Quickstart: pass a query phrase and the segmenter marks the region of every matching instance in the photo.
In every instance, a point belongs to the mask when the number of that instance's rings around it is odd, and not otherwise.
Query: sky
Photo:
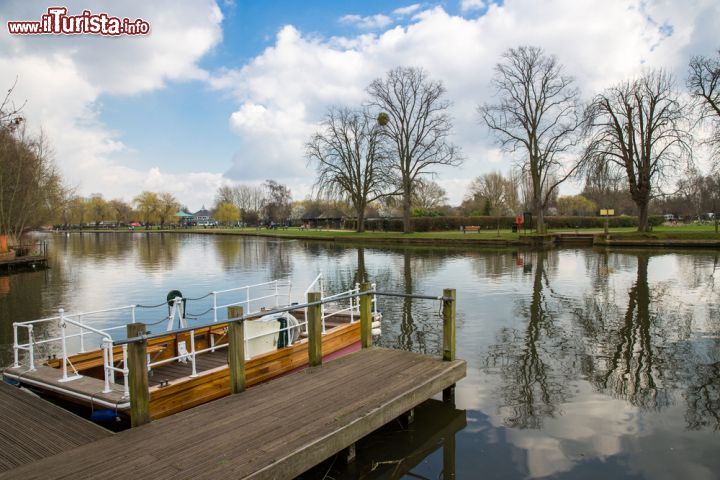
[[[270,178],[289,185],[295,200],[311,195],[315,173],[304,157],[304,146],[330,106],[359,106],[367,99],[366,86],[395,66],[420,66],[446,87],[454,127],[452,141],[462,149],[463,166],[436,170],[435,180],[447,190],[450,203],[459,204],[471,179],[492,170],[508,171],[516,158],[500,149],[479,120],[477,105],[494,100],[490,80],[502,52],[521,45],[536,45],[558,58],[587,99],[617,82],[637,75],[647,68],[664,67],[674,74],[682,87],[691,55],[712,55],[720,46],[720,3],[715,0],[505,0],[449,0],[437,2],[358,1],[136,0],[95,0],[52,2],[33,0],[0,0],[0,89],[8,89],[17,81],[13,96],[32,131],[42,131],[51,144],[55,160],[70,185],[83,195],[101,193],[104,197],[130,200],[142,190],[169,191],[192,210],[211,205],[218,186],[237,182],[260,183]],[[46,35],[23,36],[9,35],[5,21],[38,20],[48,7],[66,5],[71,15],[85,11],[148,21],[151,29],[147,36]]]

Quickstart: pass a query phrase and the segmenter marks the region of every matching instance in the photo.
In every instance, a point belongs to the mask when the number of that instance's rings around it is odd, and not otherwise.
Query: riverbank
[[[720,234],[715,233],[712,225],[693,225],[689,226],[659,226],[649,233],[638,233],[632,228],[623,228],[611,229],[606,236],[602,230],[594,229],[580,229],[552,231],[546,234],[524,233],[514,233],[509,230],[488,230],[464,233],[460,231],[422,232],[411,233],[371,231],[361,233],[345,230],[329,230],[301,229],[294,227],[282,229],[230,228],[134,229],[100,229],[74,230],[70,233],[186,233],[212,235],[231,235],[325,241],[341,243],[367,243],[385,245],[452,246],[491,247],[551,247],[557,244],[577,244],[603,246],[613,246],[691,248],[720,248]]]
[[[140,228],[134,230],[122,229],[102,229],[72,230],[72,234],[87,233],[175,233],[182,234],[186,233],[212,235],[230,235],[324,241],[342,243],[367,243],[389,245],[458,246],[541,246],[553,240],[550,236],[533,234],[519,235],[508,230],[498,230],[465,233],[458,231],[430,232],[417,232],[409,234],[398,232],[358,232],[343,230],[304,230],[294,227],[283,229],[227,228],[144,229]]]

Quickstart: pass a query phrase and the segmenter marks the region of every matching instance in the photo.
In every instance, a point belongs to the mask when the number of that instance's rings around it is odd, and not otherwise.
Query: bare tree
[[[623,172],[616,168],[611,168],[609,162],[600,162],[591,162],[583,167],[583,174],[585,182],[584,187],[581,194],[594,202],[601,208],[612,208],[616,215],[625,214],[630,215],[635,213],[635,205],[627,189]]]
[[[691,59],[689,66],[689,75],[687,81],[687,85],[690,92],[697,101],[696,105],[700,113],[700,119],[711,122],[712,130],[710,142],[714,149],[716,156],[720,156],[720,51],[719,49],[715,58],[700,56],[696,56]]]
[[[126,224],[130,222],[132,218],[133,211],[131,206],[127,203],[121,199],[112,199],[108,204],[110,209],[111,215],[116,224]]]
[[[266,190],[266,196],[267,200],[264,206],[265,219],[269,222],[274,223],[286,221],[290,215],[292,206],[291,205],[292,199],[290,189],[285,185],[279,183],[273,180],[267,180],[263,185]]]
[[[239,207],[237,204],[236,196],[237,188],[229,185],[223,185],[217,188],[215,198],[215,203],[216,207],[221,204],[226,203],[233,204]]]
[[[15,104],[12,98],[13,92],[17,83],[17,77],[14,83],[8,90],[0,105],[0,128],[17,128],[22,123],[23,119],[20,113],[25,104],[24,103],[18,107]]]
[[[23,234],[30,229],[38,227],[53,219],[66,193],[62,178],[55,165],[46,139],[42,133],[36,137],[29,137],[21,124],[15,121],[5,124],[0,124],[0,234],[7,234],[12,242],[19,242]]]
[[[499,172],[490,172],[476,177],[469,185],[465,198],[466,205],[475,211],[479,211],[484,215],[502,215],[515,213],[512,207],[517,205],[517,190],[510,180],[506,178]],[[511,206],[511,203],[516,204]]]
[[[249,223],[256,223],[259,219],[265,207],[267,201],[265,189],[261,186],[242,184],[232,186],[225,185],[218,188],[215,198],[215,203],[216,207],[223,203],[230,203],[235,205],[240,210],[243,221]]]
[[[554,56],[547,55],[541,48],[525,46],[511,49],[503,54],[501,63],[497,64],[492,84],[500,103],[481,105],[478,110],[488,128],[494,133],[503,149],[511,153],[519,152],[521,156],[520,167],[529,177],[532,187],[532,208],[537,220],[537,231],[545,231],[544,213],[557,187],[576,171],[578,164],[569,162],[565,156],[578,142],[583,118],[579,111],[579,90],[573,86],[573,79],[563,74],[563,68]]]
[[[637,79],[623,82],[595,97],[588,111],[589,127],[592,136],[585,151],[585,159],[589,164],[606,163],[611,168],[621,171],[627,179],[631,196],[638,209],[639,219],[639,231],[644,232],[649,229],[648,205],[651,200],[671,174],[679,168],[683,160],[690,158],[689,133],[683,128],[686,118],[686,107],[681,104],[671,75],[662,70],[650,70]]]
[[[413,200],[412,207],[424,210],[432,210],[447,205],[448,201],[447,192],[436,182],[422,178],[417,181],[413,190]]]
[[[378,122],[382,127],[382,135],[388,142],[396,157],[392,161],[394,170],[397,176],[395,180],[403,197],[403,215],[404,233],[412,232],[411,216],[413,187],[418,179],[424,174],[432,174],[435,167],[442,166],[458,166],[461,162],[458,148],[449,142],[452,125],[448,112],[449,103],[444,99],[445,89],[441,82],[431,81],[423,69],[412,67],[397,67],[387,73],[385,77],[374,80],[367,89],[371,98],[369,103],[370,107],[379,110]]]
[[[387,159],[381,150],[379,137],[380,127],[366,112],[352,110],[345,108],[330,108],[320,130],[306,146],[306,158],[317,166],[317,176],[316,187],[319,193],[348,200],[356,213],[358,233],[364,231],[365,211],[369,203],[386,195],[389,189]]]

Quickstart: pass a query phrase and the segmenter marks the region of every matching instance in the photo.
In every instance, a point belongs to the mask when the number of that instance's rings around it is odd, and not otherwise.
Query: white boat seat
[[[190,357],[190,355],[187,349],[186,342],[184,341],[179,341],[177,344],[179,359],[178,357],[178,362],[183,363],[187,363],[187,361]]]

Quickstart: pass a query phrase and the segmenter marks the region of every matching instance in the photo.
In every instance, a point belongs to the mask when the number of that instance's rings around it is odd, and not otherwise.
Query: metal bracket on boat
[[[178,327],[183,328],[187,327],[186,317],[185,319],[186,300],[182,295],[181,291],[177,290],[172,290],[167,294],[166,298],[168,306],[168,322],[166,331],[171,331],[174,329],[175,317],[178,316]]]

